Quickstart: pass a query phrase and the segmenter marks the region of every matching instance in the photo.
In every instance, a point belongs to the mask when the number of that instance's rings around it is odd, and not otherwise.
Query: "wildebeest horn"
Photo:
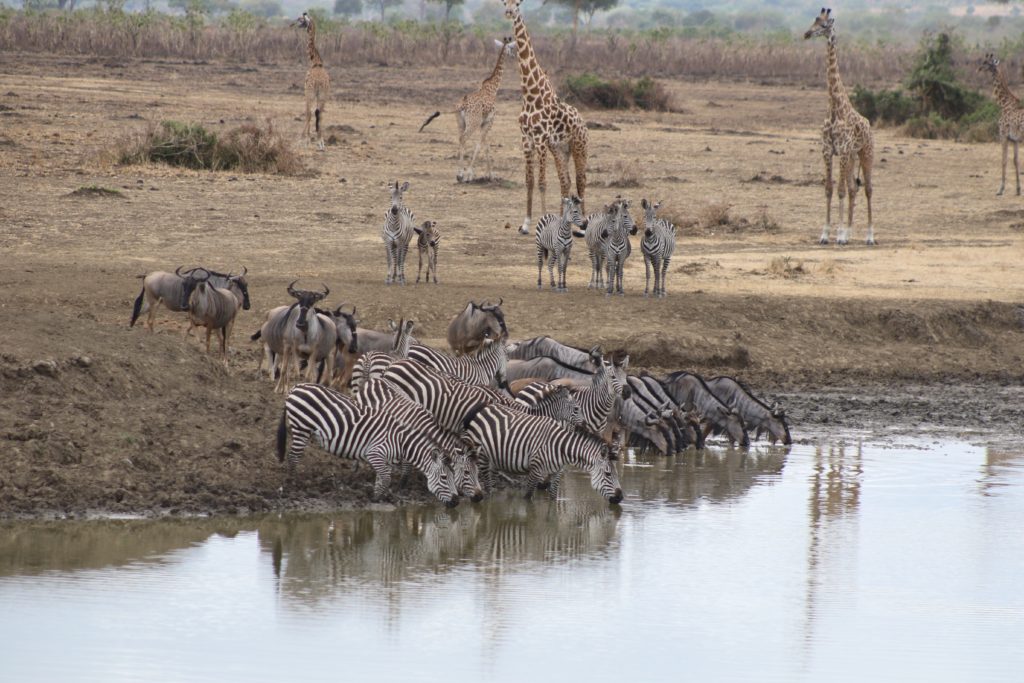
[[[324,290],[323,295],[319,298],[324,298],[328,295],[329,295],[330,291],[326,284],[322,283],[322,286]]]
[[[184,266],[179,266],[175,271],[175,275],[181,277],[181,272],[180,272],[183,267]]]
[[[241,273],[240,272],[240,276],[245,276],[247,273],[247,267],[243,266],[243,269]]]
[[[289,284],[287,288],[288,293],[293,297],[298,298],[299,294],[295,289],[294,291],[294,285],[298,280],[296,279]]]

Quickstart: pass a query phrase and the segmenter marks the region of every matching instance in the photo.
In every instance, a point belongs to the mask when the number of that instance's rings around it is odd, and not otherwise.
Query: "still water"
[[[763,447],[748,454],[721,450],[669,460],[630,457],[622,466],[622,482],[628,498],[619,511],[609,508],[581,475],[566,478],[562,500],[525,502],[510,494],[450,511],[438,506],[254,519],[78,522],[0,526],[0,681],[426,681],[455,679],[609,681],[1021,681],[1024,656],[1024,451],[1006,452],[954,442],[824,442],[786,450]]]

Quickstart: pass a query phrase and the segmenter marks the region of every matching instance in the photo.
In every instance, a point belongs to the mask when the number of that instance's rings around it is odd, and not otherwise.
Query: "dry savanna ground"
[[[825,89],[710,82],[670,82],[677,110],[671,113],[584,111],[591,128],[588,210],[617,196],[657,200],[681,228],[665,301],[641,298],[645,274],[637,243],[627,269],[625,298],[586,290],[590,267],[582,240],[573,251],[567,295],[537,290],[534,239],[515,234],[525,209],[516,73],[507,72],[491,137],[498,183],[456,184],[455,117],[445,114],[422,133],[416,130],[430,112],[449,109],[490,71],[489,57],[478,69],[363,68],[331,72],[333,92],[325,117],[327,152],[299,146],[308,173],[290,177],[115,165],[112,152],[123,138],[163,119],[199,122],[216,131],[269,119],[299,145],[304,64],[242,65],[6,55],[0,59],[0,390],[0,515],[51,511],[234,510],[365,500],[369,475],[350,476],[339,493],[336,474],[348,468],[311,453],[296,486],[280,492],[281,474],[269,453],[281,399],[253,377],[259,350],[248,339],[268,309],[287,301],[284,286],[294,278],[309,289],[326,282],[332,304],[354,303],[365,326],[381,328],[388,318],[413,318],[421,339],[442,344],[447,321],[470,299],[503,299],[513,337],[549,334],[570,344],[628,348],[634,367],[736,374],[769,396],[789,399],[795,434],[812,423],[853,426],[899,420],[969,429],[984,422],[1019,434],[1024,314],[1024,198],[994,195],[999,183],[999,147],[906,139],[889,130],[876,131],[875,213],[878,247],[864,247],[864,196],[859,197],[854,242],[843,248],[815,244],[825,215],[818,131],[825,107]],[[141,273],[199,263],[224,270],[248,267],[254,309],[240,314],[227,370],[182,336],[182,318],[161,313],[157,335],[126,328]],[[378,232],[388,203],[387,180],[410,181],[406,200],[419,219],[435,219],[444,233],[438,286],[415,285],[416,255],[408,257],[409,286],[384,287],[385,261]],[[75,189],[96,186],[119,191],[117,196],[75,196]],[[549,163],[548,209],[557,204],[557,180]]]

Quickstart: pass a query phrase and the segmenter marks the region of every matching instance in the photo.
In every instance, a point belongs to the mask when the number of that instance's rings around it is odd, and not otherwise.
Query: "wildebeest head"
[[[508,339],[508,332],[504,316],[501,306],[503,302],[503,298],[499,298],[499,302],[493,305],[486,301],[482,302],[479,306],[473,305],[480,310],[490,314],[494,317],[498,324],[500,329],[500,339]],[[485,334],[490,335],[490,330],[486,330]]]
[[[233,275],[229,273],[226,277],[238,287],[242,294],[243,299],[242,306],[242,310],[249,310],[251,306],[248,287],[248,283],[246,277],[247,269],[244,265],[242,272],[238,275]]]
[[[175,270],[175,274],[182,279],[182,290],[181,299],[179,303],[179,308],[183,311],[189,310],[188,303],[192,292],[200,280],[206,278],[196,279],[193,275],[202,268],[195,268],[184,270],[182,265]],[[209,273],[206,271],[208,279]]]
[[[315,292],[307,290],[297,290],[293,288],[297,280],[288,285],[287,290],[290,295],[297,300],[299,309],[299,314],[296,321],[296,328],[305,332],[308,328],[308,319],[310,311],[315,305],[319,301],[325,298],[329,293],[329,288],[325,285],[323,285],[324,292]]]
[[[346,313],[342,309],[346,304],[343,303],[331,312],[331,316],[335,321],[336,325],[340,328],[342,324],[347,328],[349,336],[349,341],[347,347],[348,353],[355,353],[357,349],[357,326],[359,321],[356,316],[356,308],[354,305],[351,313]],[[341,340],[341,334],[339,334],[339,343]]]
[[[778,403],[773,403],[770,408],[771,418],[767,421],[766,425],[771,443],[774,444],[776,440],[781,441],[783,445],[791,445],[792,441],[784,410]]]

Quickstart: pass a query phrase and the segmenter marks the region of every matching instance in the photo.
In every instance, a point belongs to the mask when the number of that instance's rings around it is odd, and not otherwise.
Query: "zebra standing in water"
[[[619,398],[630,398],[631,392],[625,380],[629,357],[613,357],[611,365],[605,363],[603,354],[599,347],[593,347],[589,353],[590,362],[595,367],[590,386],[573,390],[573,394],[580,406],[583,419],[583,427],[595,434],[604,434],[616,403]]]
[[[651,268],[653,267],[655,276],[654,297],[666,297],[665,280],[667,274],[669,263],[675,247],[675,226],[667,220],[655,217],[656,210],[661,206],[660,202],[653,204],[649,203],[647,199],[642,199],[642,207],[644,211],[644,236],[641,246],[645,264],[646,280],[644,296],[648,296]]]
[[[388,185],[391,195],[391,206],[385,216],[385,220],[381,235],[386,248],[387,256],[388,273],[386,279],[386,284],[398,283],[404,285],[406,281],[404,271],[406,255],[414,230],[415,219],[412,213],[403,203],[402,195],[409,187],[409,182],[404,182],[400,187],[397,180]]]
[[[561,199],[561,215],[547,214],[540,219],[536,227],[536,238],[538,265],[538,289],[542,289],[542,274],[544,262],[548,260],[548,267],[552,288],[562,292],[567,292],[566,271],[573,243],[573,237],[584,237],[586,233],[572,229],[574,226],[586,228],[586,224],[580,213],[580,198],[573,196]],[[554,270],[556,260],[558,265],[558,284],[556,289]]]
[[[603,495],[610,503],[617,504],[624,498],[615,467],[617,455],[608,444],[597,437],[578,430],[566,428],[550,418],[523,414],[508,407],[492,404],[467,415],[465,422],[466,440],[482,453],[480,465],[485,470],[485,480],[490,484],[491,470],[496,469],[512,474],[527,474],[529,499],[537,488],[547,488],[552,498],[556,498],[563,469],[567,466],[573,466],[590,474],[592,487]]]
[[[311,437],[328,452],[342,457],[367,461],[376,473],[374,495],[379,498],[385,494],[390,484],[392,466],[406,460],[423,472],[427,480],[428,490],[449,507],[458,505],[458,495],[452,475],[444,463],[441,448],[425,435],[402,424],[385,410],[375,411],[362,409],[351,399],[331,389],[316,384],[299,384],[289,392],[277,431],[277,456],[279,461],[284,461],[289,430],[293,441],[287,451],[289,472],[293,472]]]
[[[601,233],[607,270],[607,285],[606,296],[610,296],[614,292],[624,296],[622,280],[625,260],[631,255],[631,244],[628,236],[637,234],[637,227],[629,213],[630,201],[619,199],[615,203],[611,218],[606,227]]]

